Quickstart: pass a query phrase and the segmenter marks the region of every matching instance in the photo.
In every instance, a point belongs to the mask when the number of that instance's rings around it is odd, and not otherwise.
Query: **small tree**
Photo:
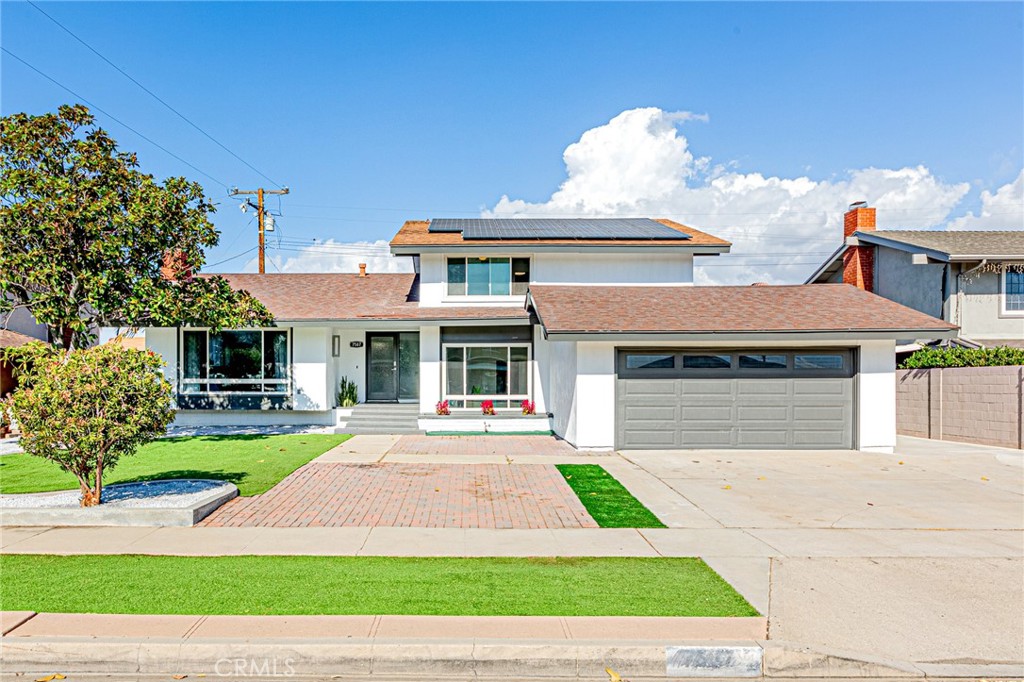
[[[42,344],[29,344],[28,350],[21,353],[24,387],[12,395],[7,401],[22,430],[21,446],[30,454],[50,460],[77,477],[82,493],[81,506],[86,507],[101,504],[103,473],[116,466],[121,457],[132,455],[142,445],[164,434],[173,417],[171,386],[160,372],[162,360],[152,352],[125,348],[116,344],[108,344],[62,353]]]

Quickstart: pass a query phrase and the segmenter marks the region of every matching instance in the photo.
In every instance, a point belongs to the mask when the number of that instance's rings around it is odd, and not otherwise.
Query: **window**
[[[626,365],[627,369],[670,369],[674,368],[674,356],[662,354],[658,355],[652,354],[628,354],[626,357]]]
[[[496,409],[518,408],[521,402],[530,398],[531,393],[529,363],[530,348],[528,344],[502,345],[480,344],[446,345],[444,349],[445,368],[444,397],[453,409],[479,409],[484,400],[492,400]]]
[[[732,360],[731,355],[724,354],[707,355],[701,354],[683,355],[683,368],[688,369],[730,369]]]
[[[204,330],[185,330],[182,334],[181,392],[187,394],[210,393],[253,393],[286,395],[291,393],[289,365],[289,330],[227,330],[219,332]]]
[[[1012,314],[1024,314],[1024,270],[1009,270],[1003,271],[1003,311]]]
[[[843,369],[843,356],[838,354],[796,354],[794,357],[794,369],[799,370],[839,370]]]
[[[526,294],[529,282],[529,267],[530,263],[528,258],[511,258],[470,257],[466,258],[448,258],[447,263],[447,292],[449,296],[518,296]]]
[[[765,369],[786,369],[787,355],[776,355],[739,355],[739,368]]]

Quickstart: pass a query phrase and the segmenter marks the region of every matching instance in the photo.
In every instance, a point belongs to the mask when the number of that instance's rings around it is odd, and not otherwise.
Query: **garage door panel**
[[[853,443],[854,403],[854,378],[837,371],[834,376],[806,376],[798,369],[764,371],[758,368],[711,369],[692,373],[663,371],[657,377],[643,378],[626,371],[617,381],[617,446],[628,448],[851,448]],[[793,354],[799,351],[773,351],[774,354]],[[677,368],[684,366],[677,357]],[[844,366],[849,369],[849,355]],[[788,366],[795,366],[790,356]]]
[[[737,418],[740,423],[754,421],[785,422],[789,419],[789,407],[786,405],[739,405],[737,408]]]
[[[680,432],[680,446],[687,448],[722,448],[731,446],[731,433],[727,430],[715,429],[701,430],[689,428]]]
[[[788,429],[758,429],[741,427],[737,429],[737,438],[736,445],[739,447],[756,448],[775,447],[783,448],[787,446],[789,431]]]

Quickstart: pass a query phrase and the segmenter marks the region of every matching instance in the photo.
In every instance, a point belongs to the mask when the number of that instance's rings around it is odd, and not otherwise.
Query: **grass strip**
[[[235,484],[243,497],[259,494],[271,488],[296,469],[351,437],[347,435],[322,434],[205,436],[164,438],[145,445],[133,456],[122,458],[115,468],[105,473],[104,484],[143,481],[173,478],[199,478],[225,480]],[[0,493],[27,493],[77,489],[77,479],[48,460],[22,453],[0,456]]]
[[[583,464],[560,464],[556,466],[596,522],[603,528],[662,528],[667,527],[656,516],[632,495],[621,483],[599,465]]]
[[[756,616],[756,610],[699,558],[446,558],[281,556],[228,556],[204,557],[119,555],[52,556],[0,554],[0,609],[74,613],[277,615],[324,614],[401,615]]]

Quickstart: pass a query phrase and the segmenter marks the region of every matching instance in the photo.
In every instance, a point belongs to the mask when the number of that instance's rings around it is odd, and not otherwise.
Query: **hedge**
[[[900,369],[914,369],[1024,365],[1024,349],[1001,346],[981,349],[977,348],[949,347],[923,348],[917,351],[900,364]]]

